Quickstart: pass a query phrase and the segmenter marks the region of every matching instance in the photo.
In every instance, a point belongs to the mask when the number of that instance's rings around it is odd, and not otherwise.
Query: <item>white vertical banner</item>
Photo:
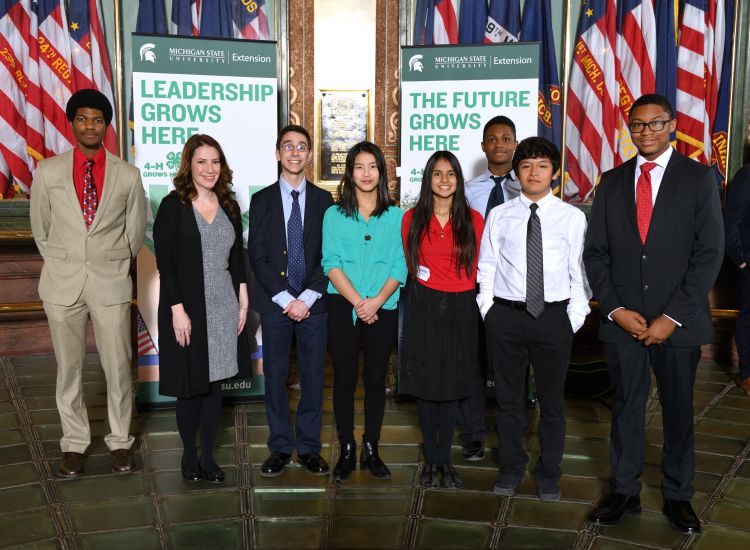
[[[140,169],[149,204],[146,245],[138,257],[138,358],[139,404],[155,404],[173,399],[158,394],[158,335],[157,316],[159,285],[153,246],[153,220],[162,199],[173,189],[172,180],[179,166],[184,143],[192,134],[209,134],[219,142],[233,171],[233,188],[240,206],[246,239],[250,198],[253,192],[277,180],[277,164],[274,154],[278,125],[276,58],[276,43],[266,42],[132,34],[135,163]],[[253,380],[229,382],[223,389],[226,396],[263,395],[262,377],[256,376]],[[253,356],[255,373],[262,373],[261,357],[259,352]],[[260,333],[249,317],[248,322],[260,347]]]

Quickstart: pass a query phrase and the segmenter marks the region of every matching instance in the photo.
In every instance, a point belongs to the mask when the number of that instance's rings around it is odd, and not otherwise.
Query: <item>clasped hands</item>
[[[296,322],[300,322],[306,319],[310,316],[310,311],[306,304],[300,300],[296,299],[288,303],[287,308],[284,308],[283,313],[289,317],[292,320]]]
[[[642,342],[646,346],[662,343],[668,339],[677,328],[677,324],[667,316],[663,314],[648,323],[644,317],[635,311],[621,308],[612,313],[611,317],[618,325],[636,339]]]
[[[359,300],[354,306],[356,314],[361,321],[367,324],[372,324],[378,320],[377,312],[382,305],[376,298],[365,298]]]

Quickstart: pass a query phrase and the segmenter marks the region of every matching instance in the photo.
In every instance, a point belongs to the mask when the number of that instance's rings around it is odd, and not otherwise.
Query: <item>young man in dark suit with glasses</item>
[[[289,125],[282,129],[277,140],[275,153],[281,169],[279,180],[253,195],[250,208],[248,254],[254,277],[251,293],[251,307],[261,315],[263,365],[265,384],[265,407],[270,431],[268,446],[271,453],[261,466],[261,476],[279,476],[291,460],[292,451],[296,449],[298,461],[313,475],[327,475],[329,470],[327,463],[320,455],[321,445],[320,435],[324,363],[327,343],[327,319],[325,295],[328,282],[321,267],[322,223],[324,212],[332,203],[331,194],[306,180],[304,171],[312,156],[310,135],[304,127]],[[300,374],[301,396],[297,406],[295,428],[291,427],[287,382],[292,337],[296,337],[297,360]]]
[[[666,98],[652,93],[636,100],[629,113],[631,138],[638,151],[637,157],[602,175],[591,210],[583,255],[588,278],[601,313],[600,338],[603,342],[611,381],[614,392],[610,452],[611,468],[610,493],[588,517],[592,522],[609,526],[620,522],[625,515],[640,512],[641,473],[644,461],[645,427],[645,406],[651,386],[651,371],[655,375],[662,411],[664,442],[661,456],[663,511],[674,528],[683,533],[700,533],[700,523],[690,503],[694,470],[693,389],[702,344],[713,342],[713,329],[708,296],[722,262],[724,239],[720,203],[712,168],[702,165],[670,148],[670,134],[677,127],[673,108]]]

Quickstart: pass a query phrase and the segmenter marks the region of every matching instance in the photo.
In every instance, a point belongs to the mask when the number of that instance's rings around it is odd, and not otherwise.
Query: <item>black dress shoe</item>
[[[427,488],[440,487],[440,481],[437,466],[433,464],[426,463],[423,468],[420,477],[419,483],[421,487]]]
[[[602,525],[615,525],[621,522],[625,515],[630,514],[639,514],[641,511],[640,500],[640,496],[629,496],[616,493],[612,493],[603,501],[598,504],[596,509],[589,514],[588,521]]]
[[[442,487],[455,489],[459,489],[463,487],[463,481],[458,473],[452,465],[448,464],[449,465],[441,465],[437,467]]]
[[[681,533],[690,534],[696,534],[701,532],[700,522],[689,501],[683,500],[676,500],[664,499],[663,512],[668,519],[672,527]]]
[[[484,441],[472,441],[467,443],[463,447],[463,457],[468,461],[480,461],[484,460],[485,456],[485,446]]]
[[[329,467],[326,461],[317,453],[312,453],[298,455],[298,460],[306,469],[310,473],[314,475],[327,475],[329,472]]]
[[[348,479],[356,468],[356,444],[352,442],[341,445],[340,455],[336,465],[333,471],[333,476],[335,481],[340,481]]]
[[[183,480],[187,482],[192,483],[202,480],[203,476],[202,472],[200,468],[197,464],[189,466],[182,464],[181,469]]]
[[[391,476],[391,472],[383,462],[379,456],[377,442],[371,442],[363,440],[363,446],[360,457],[360,468],[363,469],[367,468],[374,477],[379,478],[388,478]]]
[[[62,459],[58,471],[60,476],[66,478],[75,478],[79,476],[83,473],[85,456],[83,454],[74,452],[62,452]]]
[[[261,464],[261,476],[268,477],[274,477],[281,474],[286,466],[291,460],[291,454],[275,451]]]
[[[199,472],[203,479],[210,483],[222,484],[225,480],[225,474],[223,470],[214,464],[209,470],[204,469],[203,467],[199,466]]]

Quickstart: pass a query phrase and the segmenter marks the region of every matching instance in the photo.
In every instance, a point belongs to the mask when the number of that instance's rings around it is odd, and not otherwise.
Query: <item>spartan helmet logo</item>
[[[422,54],[418,54],[413,56],[409,60],[409,68],[410,72],[414,71],[423,72],[423,65],[422,60],[423,56]]]
[[[153,50],[155,48],[155,44],[151,43],[147,43],[140,47],[140,60],[149,62],[154,63],[156,62],[156,56]]]

